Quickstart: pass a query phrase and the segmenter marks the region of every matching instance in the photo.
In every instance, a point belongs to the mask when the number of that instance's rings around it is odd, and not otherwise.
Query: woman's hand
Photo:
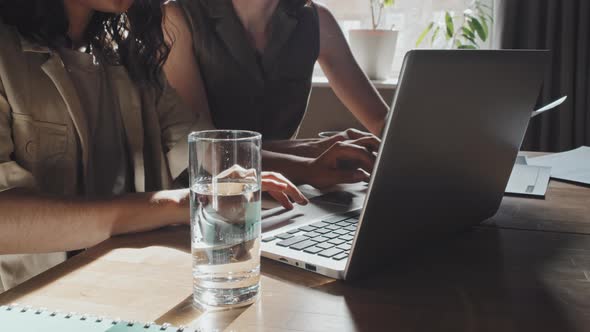
[[[342,142],[364,146],[372,152],[376,152],[378,151],[381,140],[374,135],[370,133],[351,128],[329,137],[320,139],[312,143],[309,143],[310,151],[314,151],[316,155],[310,155],[310,157],[318,157],[332,147],[335,143]]]
[[[282,205],[285,209],[293,209],[293,204],[291,200],[301,205],[305,205],[309,202],[305,196],[299,191],[295,185],[281,174],[273,172],[262,172],[262,190],[268,193]]]
[[[272,172],[261,172],[261,183],[263,192],[268,192],[270,196],[277,200],[283,207],[289,210],[294,208],[292,201],[304,206],[309,203],[308,199],[303,195],[295,185],[280,173]],[[180,207],[189,207],[189,189],[181,189],[179,190],[170,190],[154,193],[150,202],[159,204],[172,203]],[[218,175],[218,179],[225,179],[229,178],[236,179],[246,179],[250,178],[255,179],[255,170],[247,170],[237,165],[235,165]]]
[[[370,134],[351,129],[346,131],[325,139],[321,142],[327,147],[321,155],[309,162],[309,170],[306,182],[320,189],[343,183],[355,183],[363,181],[368,181],[374,166],[380,142],[378,138]]]
[[[280,173],[272,172],[262,172],[261,177],[262,191],[267,192],[287,209],[293,209],[293,205],[292,201],[305,206],[308,202],[307,198],[299,191],[295,185]],[[256,175],[256,171],[252,169],[245,169],[238,165],[234,165],[216,176],[216,180],[229,179],[237,179],[255,181]]]
[[[343,183],[355,183],[368,180],[373,169],[379,147],[381,143],[380,139],[371,134],[354,129],[349,129],[330,137],[321,139],[291,141],[291,147],[288,140],[280,143],[291,148],[273,151],[263,150],[266,169],[277,171],[285,174],[297,184],[309,184],[320,189]],[[273,148],[280,147],[278,142],[274,142]]]
[[[319,157],[310,161],[305,182],[319,189],[327,188],[340,183],[355,183],[363,181],[369,182],[375,163],[376,154],[369,148],[373,145],[362,138],[358,140],[336,142]]]

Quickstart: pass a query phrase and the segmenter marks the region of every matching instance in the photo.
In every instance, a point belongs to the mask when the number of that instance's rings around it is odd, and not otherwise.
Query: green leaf
[[[477,15],[478,16],[487,18],[485,19],[487,20],[491,20],[489,21],[494,22],[494,19],[491,14],[482,9],[479,9]]]
[[[431,22],[425,29],[421,34],[416,42],[416,47],[420,46],[424,39],[432,29],[434,25],[434,22]]]
[[[433,33],[431,37],[431,44],[435,44],[434,43],[438,36],[441,30],[440,26],[437,26]]]
[[[486,9],[493,10],[493,7],[487,4],[483,3],[479,1],[477,1],[477,7],[488,8]]]
[[[453,37],[455,29],[454,26],[454,22],[452,17],[449,12],[446,12],[445,17],[446,29],[446,33],[447,39],[451,39]]]
[[[475,38],[475,35],[473,31],[466,27],[462,27],[461,29],[463,33],[463,36],[469,36],[471,38]]]
[[[471,18],[469,22],[471,22],[469,24],[473,30],[475,30],[482,41],[486,41],[487,39],[487,35],[486,31],[483,27],[479,20],[475,18]]]
[[[482,16],[488,18],[492,23],[494,20],[491,14],[494,10],[493,7],[481,2],[482,1],[476,1],[475,3],[475,7],[479,15],[477,16]]]
[[[395,4],[395,0],[383,0],[383,5],[386,6],[393,6]]]
[[[479,17],[480,17],[482,24],[483,29],[484,27],[485,35],[488,36],[489,36],[489,29],[487,19],[485,17],[480,15]]]
[[[474,37],[473,37],[463,34],[462,37],[466,39],[472,43],[472,44],[477,45],[477,43]]]
[[[464,49],[464,50],[466,49],[473,50],[477,49],[477,47],[473,45],[463,44],[459,46],[458,45],[458,49]]]

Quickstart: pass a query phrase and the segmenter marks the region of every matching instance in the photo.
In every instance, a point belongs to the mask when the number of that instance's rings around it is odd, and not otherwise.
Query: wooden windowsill
[[[398,82],[398,77],[380,81],[372,81],[373,85],[378,89],[396,89]],[[312,79],[312,86],[315,88],[329,88],[328,79],[324,76],[314,76]]]

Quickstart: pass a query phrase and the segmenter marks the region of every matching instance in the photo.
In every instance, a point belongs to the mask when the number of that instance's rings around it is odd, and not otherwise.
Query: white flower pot
[[[371,80],[384,80],[390,77],[399,31],[395,30],[388,30],[354,29],[349,31],[349,39],[352,52],[361,68]]]

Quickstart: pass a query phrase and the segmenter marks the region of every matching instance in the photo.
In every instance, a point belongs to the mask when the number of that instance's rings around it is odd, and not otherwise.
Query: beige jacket
[[[44,194],[60,196],[72,196],[80,193],[79,172],[86,172],[89,146],[101,142],[91,142],[84,113],[81,107],[75,88],[66,71],[59,55],[47,48],[31,43],[24,39],[12,28],[0,24],[0,109],[0,192],[16,188],[29,188]],[[145,88],[140,91],[131,81],[123,66],[109,66],[107,70],[121,110],[130,158],[133,167],[136,192],[160,190],[172,187],[174,181],[187,166],[187,133],[207,125],[197,122],[196,113],[188,111],[181,103],[174,90],[167,86],[159,97],[151,89]],[[0,255],[0,293],[65,260],[65,252],[39,255]]]

